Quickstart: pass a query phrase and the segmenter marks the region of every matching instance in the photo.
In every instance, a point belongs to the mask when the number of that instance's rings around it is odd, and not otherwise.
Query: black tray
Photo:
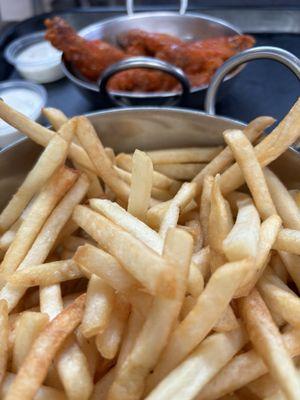
[[[217,110],[219,114],[228,116],[245,121],[249,121],[258,115],[269,114],[280,119],[288,110],[299,95],[300,83],[288,70],[274,62],[261,60],[250,63],[237,77],[233,79],[229,95],[218,102]],[[298,23],[300,16],[300,6],[292,9],[279,9],[229,8],[198,9],[192,12],[203,12],[226,19],[242,27],[244,31],[253,34],[257,41],[257,45],[269,45],[281,47],[300,56],[300,27]],[[64,79],[44,86],[48,93],[48,105],[59,108],[70,116],[95,110],[95,106],[87,101],[69,81]],[[2,56],[5,46],[12,40],[27,33],[43,29],[43,20],[51,14],[45,14],[24,21],[9,27],[2,32],[0,39],[0,80],[21,78],[17,72],[6,63]],[[59,13],[71,23],[77,29],[96,21],[118,15],[126,11],[116,7],[114,8],[99,8],[75,10]]]

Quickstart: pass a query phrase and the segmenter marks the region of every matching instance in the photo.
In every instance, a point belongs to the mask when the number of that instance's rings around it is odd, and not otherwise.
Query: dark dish
[[[89,41],[78,35],[74,29],[61,18],[55,17],[44,22],[47,28],[46,38],[55,47],[64,52],[66,60],[72,63],[81,74],[90,81],[97,81],[108,66],[127,58],[134,56],[149,56],[166,61],[182,69],[187,75],[193,88],[207,84],[216,70],[229,58],[239,52],[253,46],[255,42],[254,38],[248,35],[238,35],[200,40],[192,42],[185,42],[172,35],[156,33],[151,33],[137,29],[123,33],[118,37],[119,49],[102,40],[95,40]],[[178,84],[176,80],[163,72],[140,69],[134,69],[119,73],[111,79],[108,86],[110,90],[141,92],[172,91],[178,90]]]

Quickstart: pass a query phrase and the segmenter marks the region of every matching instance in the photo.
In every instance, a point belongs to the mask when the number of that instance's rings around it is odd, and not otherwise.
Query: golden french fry
[[[97,367],[101,361],[101,359],[100,355],[98,351],[94,340],[86,339],[83,335],[81,331],[78,326],[75,331],[75,339],[79,345],[80,349],[85,356],[86,360],[88,364],[91,377],[94,377],[97,369]]]
[[[281,226],[281,218],[277,215],[273,215],[268,218],[261,224],[257,254],[254,263],[253,268],[245,278],[243,284],[239,289],[235,295],[235,297],[243,296],[249,294],[252,289],[256,284],[260,277],[261,277],[269,259],[271,249],[275,241]]]
[[[74,303],[61,312],[56,318],[49,323],[36,339],[33,344],[18,372],[6,395],[6,400],[14,400],[21,398],[24,400],[31,400],[41,385],[47,373],[47,371],[53,358],[61,345],[66,338],[76,327],[79,324],[82,317],[85,300],[85,294],[76,299]]]
[[[282,229],[278,234],[276,242],[274,244],[273,248],[279,251],[283,251],[295,254],[300,255],[300,231],[291,229]]]
[[[149,202],[151,206],[155,205],[157,201],[166,201],[171,199],[173,194],[165,189],[161,189],[156,187],[152,185],[151,192],[152,200],[150,197]],[[127,184],[131,187],[132,181],[132,175],[131,173],[124,170],[115,166],[114,165],[114,169],[117,173],[120,179],[121,179]],[[152,179],[153,177],[153,170],[152,172]],[[143,178],[140,179],[144,179],[144,176]],[[139,181],[141,184],[140,180]]]
[[[274,274],[266,271],[264,275],[258,283],[258,289],[261,294],[267,305],[272,305],[272,309],[277,313],[286,321],[290,324],[295,327],[300,327],[300,300],[298,296]]]
[[[74,208],[83,198],[88,188],[88,182],[85,176],[81,176],[54,210],[42,228],[26,256],[23,260],[19,267],[20,270],[31,265],[36,265],[44,262],[50,251],[60,231],[71,215]],[[26,288],[17,287],[8,283],[0,290],[0,298],[5,299],[8,303],[9,310],[14,308],[26,290]]]
[[[225,168],[227,168],[234,160],[233,155],[231,150],[228,146],[223,150],[210,161],[204,169],[200,171],[197,176],[195,176],[193,180],[197,183],[199,192],[200,191],[204,183],[205,176],[214,176],[219,173],[223,172]],[[266,128],[272,125],[275,121],[272,117],[263,116],[255,119],[249,123],[247,127],[243,131],[244,135],[251,141],[249,142],[254,142],[263,132]]]
[[[163,249],[163,241],[159,235],[154,230],[150,228],[144,223],[130,214],[116,203],[114,203],[108,200],[92,199],[89,202],[92,209],[100,213],[110,220],[124,229],[140,240],[151,248],[158,253],[161,254]]]
[[[295,367],[289,355],[279,331],[272,318],[267,307],[258,292],[254,289],[249,296],[241,300],[241,309],[242,313],[250,339],[256,351],[262,358],[268,367],[271,374],[289,400],[295,400],[300,398],[300,383],[298,380]]]
[[[210,253],[211,260],[210,261],[210,267],[213,272],[227,261],[224,255],[223,250],[223,242],[228,235],[231,230],[233,226],[233,220],[232,215],[229,204],[226,199],[222,195],[220,188],[220,178],[218,174],[214,179],[212,187],[211,196],[210,212],[208,222],[208,243],[210,247],[211,252]]]
[[[232,211],[235,217],[237,215],[239,207],[239,204],[242,202],[251,202],[252,200],[250,196],[250,195],[238,191],[234,191],[226,195],[226,199],[227,199],[230,205]]]
[[[97,175],[93,172],[83,167],[73,159],[73,163],[76,169],[86,174],[90,182],[89,188],[87,194],[88,198],[98,198],[105,197],[105,194],[101,184]]]
[[[40,294],[39,292],[40,300],[40,308],[41,312],[48,315],[50,321],[54,319],[64,308],[62,299],[61,288],[59,284],[56,284],[47,286],[43,287],[40,287]]]
[[[10,229],[5,232],[0,238],[0,249],[6,252],[14,240],[16,236],[16,234],[21,225],[23,221],[23,217],[20,217],[10,228]]]
[[[142,221],[146,221],[146,215],[150,202],[153,177],[153,167],[151,159],[144,153],[138,150],[137,149],[134,153],[132,160],[132,177],[129,197],[128,202],[128,206],[127,211],[131,214]]]
[[[261,166],[264,167],[273,161],[286,151],[288,147],[296,141],[300,135],[299,120],[300,122],[300,100],[297,101],[286,116],[275,129],[260,142],[254,149],[255,155]],[[237,164],[234,164],[223,173],[221,177],[221,183],[222,193],[226,195],[241,186],[244,182],[244,178],[241,170]]]
[[[88,285],[86,303],[85,309],[80,329],[83,334],[86,338],[89,338],[103,332],[106,328],[109,322],[109,319],[112,311],[115,298],[114,291],[105,281],[95,275],[92,275]]]
[[[33,168],[29,173],[22,184],[12,198],[8,204],[0,214],[0,231],[5,231],[19,218],[23,210],[35,194],[39,191],[58,168],[64,161],[67,155],[68,149],[68,143],[57,135],[55,135],[51,140],[43,152]]]
[[[300,230],[300,211],[295,201],[286,188],[277,176],[268,168],[264,168],[264,174],[269,190],[278,213],[282,219],[284,227],[297,230]]]
[[[62,138],[68,143],[71,143],[72,139],[73,140],[76,128],[77,122],[75,118],[73,118],[69,120],[63,125],[62,125],[58,132],[58,135]]]
[[[76,136],[78,137],[79,141],[88,154],[93,164],[98,176],[111,188],[122,201],[127,202],[129,195],[129,189],[127,185],[119,178],[116,172],[113,167],[112,162],[106,154],[101,142],[96,133],[92,125],[87,118],[83,117],[77,117],[77,125]]]
[[[188,232],[192,234],[194,240],[193,253],[195,254],[201,250],[203,246],[203,235],[200,222],[198,213],[196,213],[196,218],[186,222],[184,227],[180,227],[188,230]]]
[[[228,306],[220,318],[214,326],[214,328],[213,328],[215,332],[229,332],[233,330],[238,328],[239,324],[238,320],[237,319],[231,306]]]
[[[87,361],[83,352],[76,342],[74,337],[71,337],[64,346],[56,358],[54,365],[55,365],[55,370],[53,367],[49,369],[47,380],[49,384],[53,381],[59,380],[62,384],[66,392],[69,399],[73,400],[82,399],[87,400],[92,390],[92,379]],[[51,285],[51,286],[40,287],[40,307],[43,312],[49,315],[50,320],[52,320],[58,316],[63,310],[63,303],[60,285]],[[74,303],[76,297],[73,300]]]
[[[201,148],[188,148],[174,149],[162,150],[148,151],[147,153],[152,160],[153,164],[183,163],[189,163],[208,162],[221,151],[222,147],[203,147]]]
[[[1,300],[0,303],[0,382],[2,386],[6,371],[9,353],[9,329],[10,331],[9,324],[8,309],[7,305],[5,301]]]
[[[108,371],[104,377],[100,378],[100,380],[95,384],[94,389],[91,396],[89,400],[106,400],[110,387],[113,382],[115,375],[115,368],[113,368]]]
[[[276,214],[276,210],[267,185],[262,169],[258,160],[256,157],[254,149],[249,141],[242,131],[236,130],[224,132],[224,138],[228,145],[231,149],[238,164],[245,178],[248,187],[253,197],[256,206],[262,218],[265,219],[270,216]]]
[[[159,235],[145,224],[133,216],[128,213],[122,208],[118,204],[105,200],[92,199],[90,202],[91,207],[105,216],[115,223],[119,225],[145,244],[161,255],[164,241]],[[201,275],[193,264],[191,264],[188,285],[188,289],[193,296],[197,297],[200,293],[203,286],[203,279]],[[176,198],[176,207],[183,203],[190,196],[194,189],[194,185],[182,189],[181,193]]]
[[[251,382],[267,373],[268,369],[258,354],[253,349],[242,354],[235,356],[202,390],[195,400],[214,400],[218,399],[222,396],[233,392],[241,388]],[[290,355],[292,358],[300,353],[300,330],[292,330],[291,331],[283,334],[282,337],[284,344]]]
[[[18,268],[18,267],[23,260],[33,243],[46,220],[56,205],[75,181],[78,175],[71,170],[64,167],[62,167],[52,178],[41,192],[34,202],[25,220],[21,224],[15,237],[13,242],[7,252],[1,265],[1,273],[9,274]]]
[[[52,364],[46,380],[49,385],[59,382],[58,388],[61,388],[61,381],[69,398],[75,400],[78,398],[84,399],[91,390],[91,378],[87,366],[87,362],[82,351],[72,337],[68,342],[55,361],[54,365]],[[49,315],[50,320],[52,320],[63,311],[63,303],[61,293],[60,285],[53,285],[40,288],[40,307],[43,312]],[[76,300],[77,295],[70,304]]]
[[[171,193],[171,194],[175,194],[177,192],[181,185],[181,183],[175,180],[168,177],[167,176],[156,171],[153,171],[153,185],[154,187],[159,189],[163,189]],[[132,158],[129,154],[121,153],[116,157],[116,165],[124,170],[128,172],[132,172]]]
[[[148,400],[192,400],[203,387],[207,383],[213,378],[247,342],[247,336],[244,330],[239,327],[229,333],[222,333],[211,335],[198,346],[187,358],[164,379],[160,383],[146,398]]]
[[[184,299],[180,313],[180,317],[179,320],[181,321],[186,318],[186,317],[189,313],[194,307],[196,303],[197,299],[194,297],[190,295],[186,295]]]
[[[155,205],[150,208],[147,213],[147,224],[152,228],[158,230],[161,224],[163,218],[168,208],[169,203],[170,205],[170,200]],[[185,205],[185,206],[182,211],[183,214],[182,217],[187,213],[197,208],[197,203],[193,199],[189,204]]]
[[[178,163],[174,162],[169,164],[155,164],[155,170],[163,174],[164,174],[170,178],[183,181],[188,181],[192,180],[196,175],[206,167],[207,163]]]
[[[73,220],[87,232],[108,252],[121,261],[123,266],[152,294],[160,294],[169,297],[174,297],[176,290],[176,275],[172,265],[134,237],[104,217],[84,206],[77,206],[73,214]]]
[[[49,122],[56,131],[58,131],[68,120],[67,116],[60,110],[55,108],[50,107],[46,107],[42,109],[42,111],[43,115],[47,118]]]
[[[199,216],[204,238],[204,245],[206,246],[208,243],[208,232],[209,218],[211,207],[211,196],[213,184],[214,180],[212,176],[206,176],[204,179],[203,184],[203,188],[200,201],[200,212]]]
[[[286,398],[284,394],[280,391],[280,392],[275,393],[272,395],[265,398],[265,400],[285,400]]]
[[[54,245],[53,248],[54,249],[65,239],[72,235],[73,234],[78,230],[78,225],[71,219],[69,219],[62,229],[56,240]]]
[[[84,354],[80,349],[74,337],[71,335],[64,344],[55,361],[59,375],[64,387],[64,389],[69,400],[88,400],[93,389],[93,383],[89,368],[88,363]]]
[[[36,286],[44,286],[51,285],[65,281],[79,278],[83,276],[81,270],[73,260],[68,260],[64,261],[57,261],[39,265],[28,267],[24,269],[17,271],[10,276],[8,280],[11,284],[18,286],[23,286],[27,287]]]
[[[205,282],[207,281],[210,273],[209,265],[210,257],[210,251],[208,246],[199,251],[199,252],[193,254],[192,259],[193,264],[198,268]]]
[[[113,310],[111,314],[110,319],[103,333],[98,334],[96,338],[96,345],[98,350],[103,357],[107,359],[112,359],[116,356],[120,346],[123,334],[129,314],[130,309],[129,304],[122,299],[123,298],[116,297]]]
[[[251,257],[256,257],[258,249],[259,236],[260,230],[260,220],[258,212],[252,202],[244,201],[240,202],[236,221],[232,229],[224,240],[223,243],[223,249],[226,256],[229,261],[236,261],[240,259]]]
[[[135,290],[130,292],[127,296],[128,301],[131,305],[133,309],[145,318],[147,317],[148,313],[153,301],[153,296],[139,290]]]
[[[190,235],[183,231],[175,229],[171,229],[166,238],[166,242],[164,250],[164,256],[168,259],[172,260],[174,267],[177,269],[180,279],[175,299],[162,298],[158,297],[154,299],[143,327],[131,351],[126,359],[117,372],[115,380],[109,392],[108,399],[120,399],[121,396],[127,399],[139,399],[143,392],[146,378],[157,362],[162,351],[166,344],[171,331],[180,311],[184,296],[186,286],[186,282],[192,253],[192,239]],[[135,365],[139,365],[138,370]]]
[[[223,242],[231,230],[233,226],[233,222],[232,215],[230,209],[229,203],[224,198],[220,190],[219,177],[217,176],[214,180],[212,188],[211,197],[211,202],[209,218],[208,227],[208,239],[210,248],[221,254],[223,253]]]
[[[184,183],[174,197],[170,202],[167,210],[161,223],[159,232],[160,236],[164,239],[166,235],[169,228],[175,228],[177,224],[180,212],[183,206],[193,199],[195,194],[196,186],[194,183]]]
[[[73,235],[71,235],[66,238],[62,240],[60,244],[66,249],[72,251],[76,251],[78,248],[79,247],[89,243],[90,244],[95,245],[95,242],[89,238],[89,239]]]
[[[42,385],[44,386],[40,386],[36,393],[36,394],[33,398],[33,400],[67,400],[66,396],[63,391],[55,389],[51,387],[46,386]],[[14,380],[16,375],[8,372],[5,377],[3,383],[0,388],[0,397],[4,399],[5,398],[6,400],[6,396],[8,392],[8,391]]]
[[[260,289],[259,291],[261,295],[262,295],[263,299],[267,306],[269,310],[273,320],[276,325],[279,329],[284,328],[284,326],[288,326],[286,324],[286,320],[283,318],[278,309],[278,307],[274,302],[274,305],[272,301],[270,302],[267,296],[264,296],[262,291]],[[264,274],[265,275],[270,271],[270,267],[267,267],[267,268]],[[257,284],[257,289],[259,289],[259,284]]]
[[[201,294],[204,288],[204,280],[201,272],[193,262],[191,262],[188,276],[187,289],[187,293],[188,293],[196,299],[197,299],[200,294]]]
[[[226,264],[218,269],[211,277],[195,306],[187,316],[175,329],[169,339],[168,344],[163,353],[153,373],[148,380],[148,391],[152,390],[160,380],[182,361],[207,335],[219,319],[231,300],[235,292],[241,283],[245,275],[253,264],[248,260],[245,260]]]
[[[37,337],[42,331],[48,323],[48,315],[37,312],[33,312],[27,311],[21,314],[16,329],[14,345],[13,349],[12,366],[12,371],[16,373],[19,369],[27,355],[34,341]]]
[[[117,291],[124,292],[128,292],[132,289],[136,289],[141,285],[130,275],[114,257],[100,249],[87,244],[78,248],[78,249],[73,257],[73,259],[78,265],[91,274],[94,274],[101,278]]]
[[[145,316],[138,311],[133,307],[130,314],[127,326],[122,344],[120,350],[116,367],[116,371],[118,371],[125,361],[133,348],[138,336],[141,331],[146,318]]]

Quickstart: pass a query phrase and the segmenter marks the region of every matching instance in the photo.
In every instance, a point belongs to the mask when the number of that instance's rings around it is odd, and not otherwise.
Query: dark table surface
[[[289,70],[273,61],[260,60],[249,63],[245,69],[236,77],[232,81],[229,93],[218,102],[217,111],[220,115],[224,115],[245,121],[248,121],[259,115],[268,114],[280,119],[286,113],[299,95],[299,82],[292,74]],[[95,106],[87,101],[79,91],[65,78],[57,82],[45,85],[48,93],[48,106],[58,107],[70,116],[95,110]],[[253,33],[257,41],[257,45],[269,45],[281,47],[292,52],[300,57],[300,33]],[[14,70],[8,79],[15,79],[19,78],[18,73]]]

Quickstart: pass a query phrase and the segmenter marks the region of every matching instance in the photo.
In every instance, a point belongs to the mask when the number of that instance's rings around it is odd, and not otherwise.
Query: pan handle
[[[211,81],[206,94],[204,107],[207,114],[215,115],[215,110],[216,98],[219,87],[226,75],[230,73],[232,70],[245,63],[251,61],[258,59],[270,59],[278,62],[286,66],[300,81],[300,60],[293,54],[283,49],[269,46],[264,46],[260,47],[255,47],[244,51],[230,58],[217,70]]]
[[[134,15],[134,0],[126,0],[126,4],[127,14],[130,15]],[[185,14],[186,11],[188,7],[188,0],[180,0],[180,5],[179,14],[181,15]]]
[[[156,70],[167,73],[177,79],[181,85],[183,91],[178,96],[177,104],[181,105],[186,103],[188,97],[190,92],[190,86],[188,78],[182,70],[176,67],[171,64],[161,60],[149,57],[134,57],[125,59],[110,66],[104,71],[98,83],[99,85],[99,90],[100,94],[106,101],[118,106],[122,105],[126,106],[129,104],[124,104],[116,99],[113,95],[108,92],[107,87],[109,79],[117,73],[130,69],[141,68]],[[178,94],[174,93],[174,97]]]

